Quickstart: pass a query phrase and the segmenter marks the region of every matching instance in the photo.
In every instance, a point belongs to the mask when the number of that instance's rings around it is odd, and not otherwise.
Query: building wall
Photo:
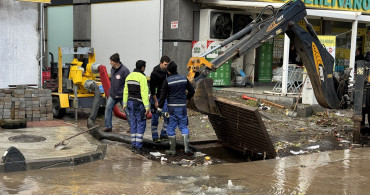
[[[177,63],[178,67],[178,72],[183,75],[187,75],[187,71],[186,69],[189,58],[191,57],[192,41],[194,39],[193,35],[194,27],[193,29],[194,24],[193,19],[194,11],[199,11],[199,7],[190,0],[164,0],[164,11],[163,38],[163,55],[168,55],[171,59]],[[178,21],[178,28],[171,28],[171,21]]]
[[[38,25],[38,8],[39,4],[30,2],[24,2],[12,0],[7,0],[5,1],[0,1],[0,58],[0,88],[6,88],[10,85],[19,84],[38,84],[39,73],[38,62],[39,39],[39,35],[37,31]]]
[[[58,62],[58,47],[73,47],[73,8],[72,4],[67,6],[62,6],[48,7],[47,10],[46,18],[47,23],[45,28],[47,28],[47,44],[48,52],[44,54],[48,60],[46,66],[50,67],[51,56],[47,53],[51,52],[54,56],[54,62]],[[70,63],[73,59],[73,55],[63,55],[63,63]]]
[[[153,0],[151,1],[135,1],[93,4],[91,6],[91,46],[95,48],[96,56],[96,62],[106,65],[109,73],[111,66],[109,63],[109,58],[112,54],[117,52],[120,54],[122,63],[126,65],[131,72],[135,67],[136,60],[143,60],[147,62],[146,75],[150,75],[152,70],[159,62],[160,58],[159,54],[160,32],[160,0]]]

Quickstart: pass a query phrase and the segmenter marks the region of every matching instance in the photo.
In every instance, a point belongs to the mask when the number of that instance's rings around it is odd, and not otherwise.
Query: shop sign
[[[306,7],[315,8],[328,9],[341,10],[346,11],[350,11],[363,12],[370,13],[370,0],[301,0],[305,3]],[[280,3],[284,2],[285,3],[289,1],[287,0],[265,0],[265,2],[269,2]]]
[[[45,3],[50,3],[51,0],[16,0],[19,1],[32,2]]]
[[[322,45],[324,45],[327,50],[333,57],[334,59],[335,57],[335,52],[336,40],[336,36],[320,35],[318,35],[318,37]]]

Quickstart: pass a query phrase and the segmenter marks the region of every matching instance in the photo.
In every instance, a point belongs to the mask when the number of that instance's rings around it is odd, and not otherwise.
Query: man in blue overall
[[[195,91],[192,85],[186,77],[178,74],[177,71],[177,65],[172,61],[168,64],[167,70],[169,74],[168,78],[164,81],[162,89],[159,103],[158,107],[158,111],[161,112],[164,105],[166,99],[167,99],[169,116],[169,123],[167,128],[170,145],[170,150],[166,150],[166,154],[171,155],[176,155],[176,141],[175,130],[178,126],[182,134],[184,145],[184,152],[189,155],[193,155],[189,147],[189,135],[187,111],[187,100],[190,100],[194,96]]]
[[[168,122],[168,118],[167,117],[163,117],[163,126],[160,135],[160,137],[158,137],[158,121],[160,117],[157,113],[158,104],[158,100],[159,100],[164,80],[166,79],[168,75],[167,70],[167,66],[170,62],[170,58],[167,56],[162,56],[160,60],[160,64],[154,67],[152,72],[150,76],[150,89],[151,97],[150,99],[152,116],[151,120],[151,124],[152,136],[153,142],[157,143],[161,141],[165,141],[168,140],[167,131]],[[167,102],[165,101],[163,108],[162,107],[163,112],[167,112]]]
[[[146,115],[149,114],[149,95],[148,88],[147,79],[144,73],[146,65],[146,62],[142,60],[138,60],[136,63],[136,69],[132,73],[127,76],[125,84],[124,93],[124,101],[123,99],[124,110],[127,106],[130,118],[131,130],[132,151],[136,153],[146,153],[142,148],[142,141],[146,126]]]

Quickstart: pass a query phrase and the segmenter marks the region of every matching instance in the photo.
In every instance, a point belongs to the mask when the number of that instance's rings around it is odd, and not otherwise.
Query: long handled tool
[[[70,141],[70,139],[71,139],[77,136],[89,131],[98,127],[100,126],[98,125],[96,126],[95,126],[84,131],[78,133],[65,139],[60,142],[56,144],[55,143],[54,149],[59,150],[63,149]]]

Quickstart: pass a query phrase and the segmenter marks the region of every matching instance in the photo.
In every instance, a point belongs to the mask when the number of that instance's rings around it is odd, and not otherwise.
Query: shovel
[[[71,141],[69,140],[77,136],[89,131],[98,127],[100,126],[98,125],[96,126],[95,126],[84,131],[78,133],[65,139],[60,142],[56,144],[55,143],[54,149],[56,150],[60,150],[64,148],[65,148],[65,146]]]

